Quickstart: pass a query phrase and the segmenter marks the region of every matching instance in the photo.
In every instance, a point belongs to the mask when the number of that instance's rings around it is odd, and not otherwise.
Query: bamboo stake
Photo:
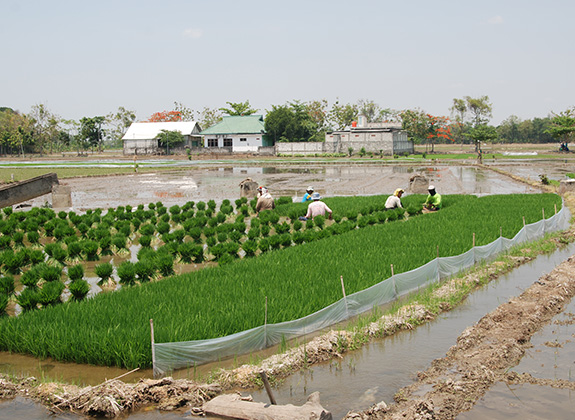
[[[151,335],[151,344],[152,354],[153,374],[154,378],[156,378],[155,360],[155,347],[154,332],[153,319],[150,319]]]
[[[545,220],[545,213],[544,208],[542,208],[542,212],[543,220]]]
[[[343,278],[343,276],[340,276],[340,278],[342,290],[343,295],[344,299],[346,299],[346,295],[344,283]]]
[[[524,215],[523,217],[523,226],[525,227],[526,226],[525,217]]]
[[[392,263],[391,266],[391,273],[393,285],[394,292],[396,297],[398,296],[396,282],[395,283],[394,272],[394,267]]]
[[[558,205],[554,204],[554,209],[556,215],[557,213],[557,206]]]
[[[439,258],[439,245],[437,245],[436,253],[436,257]]]
[[[268,303],[268,298],[269,297],[265,296],[265,308],[264,327],[264,337],[265,343],[264,341],[264,346],[267,347],[267,321]]]
[[[474,231],[473,233],[473,248],[475,248],[476,244],[476,235]]]

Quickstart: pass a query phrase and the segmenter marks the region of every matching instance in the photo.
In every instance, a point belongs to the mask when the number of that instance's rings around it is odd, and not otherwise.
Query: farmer
[[[428,190],[429,193],[426,200],[424,204],[424,208],[430,211],[436,211],[440,209],[442,204],[441,200],[441,196],[440,194],[436,192],[435,188],[433,185],[429,185]]]
[[[395,190],[393,195],[389,196],[387,200],[386,201],[385,206],[386,210],[390,210],[396,208],[402,208],[401,198],[404,192],[404,190],[400,188],[399,188]]]
[[[271,210],[275,208],[275,203],[273,198],[266,187],[259,187],[259,197],[256,206],[256,213],[259,214],[263,210]]]
[[[309,204],[306,216],[305,217],[306,220],[313,219],[317,216],[325,216],[325,212],[329,213],[328,219],[332,219],[332,211],[324,202],[320,201],[322,196],[317,192],[312,193],[312,203]]]
[[[303,197],[302,201],[300,202],[307,202],[312,201],[312,199],[311,197],[314,191],[314,189],[312,186],[308,186],[306,193]]]

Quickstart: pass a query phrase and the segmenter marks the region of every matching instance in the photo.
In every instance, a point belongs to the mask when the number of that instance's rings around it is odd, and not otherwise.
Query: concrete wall
[[[324,151],[324,143],[318,142],[280,142],[275,144],[275,154],[304,154],[329,153]]]
[[[259,147],[263,147],[263,138],[262,134],[227,134],[225,135],[219,134],[217,135],[205,135],[203,143],[206,148],[216,148],[216,147],[208,147],[209,141],[210,139],[217,140],[217,149],[218,148],[224,147],[224,139],[232,139],[232,150],[235,152],[245,153],[246,152],[257,152]]]
[[[159,149],[158,146],[158,141],[155,139],[145,139],[137,140],[131,139],[133,140],[124,140],[124,149],[123,151],[124,155],[133,155],[135,154],[140,155],[153,154],[157,154]]]

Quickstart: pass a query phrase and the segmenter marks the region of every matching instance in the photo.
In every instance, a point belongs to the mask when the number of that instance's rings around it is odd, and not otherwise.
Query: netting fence
[[[391,302],[406,294],[463,271],[482,261],[488,260],[520,243],[535,240],[550,232],[567,229],[569,225],[570,211],[563,205],[562,209],[550,218],[526,225],[511,239],[500,237],[487,245],[475,246],[463,254],[447,257],[439,257],[414,270],[394,275],[364,290],[345,296],[340,300],[314,313],[300,319],[274,324],[268,324],[221,338],[180,342],[152,343],[152,353],[154,376],[163,376],[177,369],[186,368],[264,349],[288,340],[321,330],[371,310],[375,307]]]

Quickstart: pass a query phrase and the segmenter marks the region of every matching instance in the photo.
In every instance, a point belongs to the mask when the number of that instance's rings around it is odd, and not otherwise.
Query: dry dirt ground
[[[541,381],[525,374],[508,373],[509,369],[517,364],[529,346],[531,337],[561,311],[575,294],[575,258],[570,258],[518,296],[485,316],[475,325],[465,330],[454,345],[443,358],[435,360],[426,372],[420,372],[415,383],[398,391],[395,404],[379,403],[362,412],[348,414],[346,419],[455,419],[460,412],[467,410],[497,382],[518,383],[537,383]],[[386,315],[359,332],[331,331],[314,339],[303,348],[294,348],[283,354],[270,357],[257,366],[247,365],[231,370],[221,370],[212,384],[198,384],[192,381],[167,378],[159,380],[143,380],[135,384],[128,384],[118,380],[111,380],[97,386],[82,388],[72,385],[41,383],[34,378],[18,379],[0,375],[0,399],[22,396],[43,402],[55,412],[70,411],[84,415],[114,417],[146,405],[153,405],[162,410],[169,410],[191,405],[193,412],[201,413],[201,405],[221,392],[235,388],[253,386],[263,368],[269,377],[283,377],[306,365],[340,357],[346,340],[350,343],[355,340],[354,334],[369,338],[389,335],[399,330],[413,328],[413,324],[434,318],[423,306],[411,305],[404,308],[394,315]],[[479,283],[479,277],[486,276],[494,278],[529,259],[509,257],[507,265],[503,268],[500,263],[491,264],[452,282]],[[557,380],[548,385],[575,390],[575,382]],[[557,243],[573,242],[573,230],[564,233]],[[449,282],[435,293],[444,293],[455,285]],[[574,197],[568,196],[566,201],[573,211]]]

